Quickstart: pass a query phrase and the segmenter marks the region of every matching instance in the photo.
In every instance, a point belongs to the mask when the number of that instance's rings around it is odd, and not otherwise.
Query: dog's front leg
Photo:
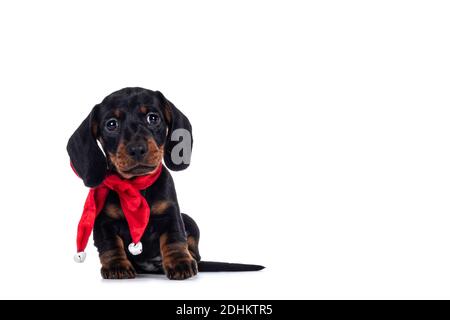
[[[122,238],[118,235],[117,224],[117,220],[112,219],[104,215],[100,214],[95,223],[94,230],[94,243],[98,250],[102,266],[101,270],[101,274],[104,279],[128,279],[135,278],[136,272],[126,255],[124,244]]]
[[[169,219],[165,229],[160,236],[160,249],[163,268],[168,278],[172,280],[183,280],[191,277],[197,274],[198,270],[196,260],[193,258],[188,249],[188,244],[186,238],[186,233],[181,215],[176,208],[172,207],[165,212]]]
[[[197,264],[195,259],[191,255],[188,249],[188,245],[186,241],[179,241],[170,234],[165,233],[160,236],[160,247],[162,259],[162,264],[167,277],[172,280],[183,280],[191,277],[197,274]]]

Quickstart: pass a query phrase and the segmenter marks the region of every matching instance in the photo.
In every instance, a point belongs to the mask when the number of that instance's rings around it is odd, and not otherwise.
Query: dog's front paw
[[[117,261],[101,268],[101,274],[104,279],[132,279],[136,277],[136,272],[135,270],[129,261]]]
[[[197,263],[192,257],[188,256],[182,258],[166,261],[162,264],[166,275],[169,279],[174,280],[183,280],[195,276],[198,272]]]

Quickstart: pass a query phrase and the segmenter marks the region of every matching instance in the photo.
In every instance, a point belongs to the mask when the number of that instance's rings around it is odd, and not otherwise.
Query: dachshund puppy
[[[109,95],[100,104],[96,105],[69,140],[67,148],[72,165],[86,186],[93,188],[101,184],[107,174],[113,173],[118,175],[123,179],[132,179],[139,176],[152,174],[164,162],[160,176],[151,186],[141,192],[150,207],[151,216],[141,240],[144,250],[140,255],[132,255],[126,248],[126,244],[131,242],[131,235],[117,194],[113,191],[109,192],[102,210],[95,219],[94,232],[94,243],[98,250],[101,263],[101,276],[106,279],[119,279],[134,278],[137,273],[165,273],[169,279],[181,280],[189,278],[201,271],[246,271],[261,270],[261,266],[212,262],[200,262],[199,245],[199,229],[194,220],[187,215],[180,212],[173,180],[168,169],[175,171],[186,169],[189,165],[192,142],[192,128],[188,118],[158,91],[153,91],[141,88],[125,88]],[[175,132],[181,132],[185,149],[175,150],[180,142],[179,135],[173,136]],[[102,151],[97,142],[101,143]]]

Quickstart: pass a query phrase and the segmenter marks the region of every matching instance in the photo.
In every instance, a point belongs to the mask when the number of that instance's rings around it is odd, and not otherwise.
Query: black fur
[[[75,170],[82,179],[85,185],[89,187],[93,187],[100,184],[105,177],[107,169],[106,159],[97,144],[97,140],[92,131],[93,123],[97,121],[96,117],[99,105],[96,105],[88,116],[73,134],[69,140],[67,147],[67,150],[70,156],[71,162]]]
[[[171,158],[171,151],[179,141],[170,141],[171,133],[177,129],[187,130],[192,140],[192,128],[188,118],[159,92],[138,88],[125,88],[109,95],[99,104],[95,106],[90,114],[70,138],[68,143],[67,150],[74,168],[87,187],[94,187],[100,184],[109,170],[124,174],[112,158],[120,152],[131,160],[130,146],[141,145],[154,145],[154,150],[164,149],[164,163],[170,170],[182,170],[188,167],[189,163],[174,163]],[[166,203],[163,213],[152,214],[146,230],[141,240],[144,248],[142,255],[132,256],[126,248],[131,239],[127,223],[124,218],[113,217],[105,211],[108,206],[121,206],[116,192],[110,191],[103,210],[96,219],[94,229],[94,243],[100,255],[121,250],[117,240],[117,235],[124,241],[126,257],[131,264],[126,270],[139,273],[165,272],[170,278],[184,279],[197,273],[196,261],[200,271],[253,271],[262,269],[262,266],[206,262],[200,262],[200,255],[198,251],[199,228],[193,219],[180,212],[173,180],[168,170],[164,166],[162,172],[156,183],[141,192],[150,205],[162,202]],[[171,271],[167,269],[159,259],[161,255],[160,240],[162,235],[165,235],[165,244],[186,244],[189,236],[191,242],[189,249],[190,254],[195,260],[191,265],[178,265],[174,267],[175,276],[171,277]],[[143,157],[137,163],[152,166],[162,160],[151,154],[152,150],[142,151]],[[118,271],[124,268],[122,261],[113,267],[117,271],[105,270],[109,266],[103,266],[102,273],[103,277],[121,278],[124,274]],[[159,115],[161,122],[150,125],[146,118],[149,113]],[[111,118],[118,120],[118,127],[112,131],[107,127]],[[106,159],[96,141],[100,141],[107,156]],[[111,258],[111,264],[116,263]]]

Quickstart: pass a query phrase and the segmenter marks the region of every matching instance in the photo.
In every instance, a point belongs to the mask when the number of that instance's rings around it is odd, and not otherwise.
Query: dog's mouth
[[[126,174],[137,175],[141,175],[149,173],[155,170],[157,166],[145,165],[140,164],[126,170],[122,170],[122,172]]]

